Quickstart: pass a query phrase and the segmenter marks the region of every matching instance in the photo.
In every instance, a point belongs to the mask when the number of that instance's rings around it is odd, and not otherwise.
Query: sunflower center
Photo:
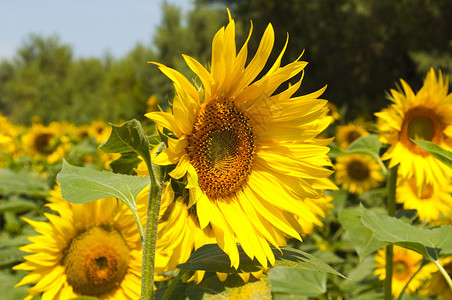
[[[346,137],[346,141],[347,139],[348,144],[350,144],[354,141],[360,137],[361,137],[361,135],[358,131],[354,130],[353,130],[349,132],[348,133]]]
[[[393,267],[394,277],[395,277],[399,280],[403,280],[407,278],[410,274],[410,269],[408,265],[403,261],[395,261]]]
[[[418,106],[407,111],[405,115],[400,134],[400,140],[410,151],[416,154],[421,155],[424,157],[429,154],[424,150],[412,142],[410,139],[417,140],[423,140],[437,143],[440,142],[442,133],[442,123],[440,117],[432,110],[422,106]]]
[[[250,120],[238,106],[233,101],[226,99],[216,99],[206,104],[201,110],[194,124],[192,133],[188,138],[188,145],[187,150],[191,163],[194,167],[198,175],[198,183],[203,192],[211,199],[225,198],[238,191],[246,182],[251,171],[253,161],[255,153],[255,136]]]
[[[44,133],[37,135],[34,141],[34,146],[37,152],[38,152],[45,155],[52,153],[53,151],[50,144],[53,135],[49,133]]]
[[[355,180],[360,181],[366,180],[369,176],[370,175],[370,171],[367,165],[360,161],[355,160],[350,162],[347,166],[347,173],[350,178]]]
[[[69,245],[65,250],[65,255],[63,259],[63,263],[68,282],[73,288],[76,293],[88,296],[100,296],[113,290],[119,286],[127,272],[129,259],[129,249],[124,240],[118,231],[95,226],[81,233],[72,239]]]

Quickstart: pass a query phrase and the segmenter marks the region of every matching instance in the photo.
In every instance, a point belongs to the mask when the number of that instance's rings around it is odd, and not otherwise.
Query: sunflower
[[[111,133],[111,126],[109,126],[102,120],[95,120],[97,121],[92,121],[89,125],[87,131],[89,136],[95,138],[96,140],[99,144],[103,142],[107,141]]]
[[[256,78],[265,66],[274,44],[274,32],[271,24],[267,27],[254,57],[247,66],[247,44],[252,32],[237,55],[236,52],[234,20],[229,15],[229,24],[217,31],[212,44],[212,58],[209,71],[193,58],[184,55],[184,60],[201,81],[202,89],[198,90],[180,73],[164,65],[156,63],[162,72],[173,81],[176,91],[172,114],[164,112],[152,112],[145,115],[171,135],[168,141],[168,147],[154,159],[154,163],[161,165],[176,165],[169,175],[176,179],[185,179],[190,198],[188,207],[195,210],[201,229],[211,227],[219,245],[230,257],[232,266],[238,267],[239,257],[236,242],[240,243],[247,255],[258,260],[266,268],[268,259],[272,265],[275,259],[268,242],[278,247],[277,239],[281,232],[295,238],[302,239],[292,225],[297,222],[296,216],[307,222],[316,222],[323,212],[318,206],[309,204],[303,199],[321,197],[319,190],[337,187],[326,178],[333,172],[324,166],[332,166],[327,156],[329,140],[321,140],[316,137],[329,125],[331,117],[327,117],[327,101],[318,99],[326,88],[301,97],[291,97],[301,85],[301,79],[280,93],[274,93],[280,85],[300,73],[308,63],[297,60],[283,67],[281,62],[287,43],[268,72],[260,78]]]
[[[335,177],[336,183],[352,193],[361,194],[372,189],[377,187],[384,179],[380,172],[381,168],[377,162],[371,157],[367,155],[354,154],[337,157],[335,167],[336,168]]]
[[[399,246],[393,246],[393,266],[392,289],[392,293],[395,298],[397,298],[406,284],[419,268],[421,264],[423,256],[418,253]],[[423,281],[430,277],[430,268],[423,267],[410,282],[405,291],[406,294],[413,294],[423,283]],[[374,274],[378,276],[381,281],[385,280],[386,274],[386,256],[385,247],[377,251],[375,258],[376,267]]]
[[[69,141],[68,137],[63,135],[62,128],[58,123],[54,122],[46,126],[39,123],[35,123],[22,138],[23,150],[24,153],[36,159],[43,158],[49,163],[54,163],[62,159],[69,148]]]
[[[345,149],[347,149],[352,142],[361,137],[367,136],[370,134],[366,129],[364,125],[359,123],[349,123],[345,125],[338,125],[336,128],[336,142],[340,148]]]
[[[70,204],[62,199],[59,186],[51,192],[48,206],[60,215],[44,214],[50,222],[41,222],[25,219],[40,235],[29,237],[31,244],[21,247],[21,251],[33,253],[24,257],[26,261],[12,269],[31,271],[15,286],[21,286],[27,284],[35,284],[28,290],[30,294],[27,300],[42,292],[42,299],[70,299],[80,296],[91,296],[103,299],[135,299],[139,297],[141,274],[141,260],[142,254],[141,243],[134,219],[126,206],[115,198],[107,198],[84,204]]]
[[[433,274],[431,279],[427,281],[419,293],[422,296],[442,296],[442,300],[452,300],[452,289],[450,288],[443,275],[439,272],[437,267],[432,263],[428,266],[430,266]],[[438,261],[444,268],[448,274],[452,277],[452,256],[443,258]]]
[[[449,184],[445,186],[442,186],[438,184],[426,183],[419,187],[417,186],[415,178],[413,176],[408,180],[404,180],[397,189],[397,196],[396,198],[398,203],[403,203],[403,207],[406,209],[416,209],[418,212],[419,219],[429,222],[437,220],[442,216],[448,216],[452,211],[452,186]]]
[[[378,128],[380,132],[380,141],[391,145],[383,156],[383,160],[390,160],[389,168],[399,164],[399,173],[405,178],[415,177],[417,185],[438,183],[443,185],[448,184],[447,176],[450,172],[449,168],[414,143],[411,139],[430,141],[449,151],[452,149],[452,94],[448,94],[448,77],[444,82],[441,71],[437,77],[434,70],[430,69],[420,90],[415,94],[405,81],[401,80],[404,93],[392,89],[390,100],[394,103],[389,107],[376,114]]]

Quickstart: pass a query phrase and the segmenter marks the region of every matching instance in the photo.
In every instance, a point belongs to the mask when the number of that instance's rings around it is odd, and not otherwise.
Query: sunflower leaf
[[[178,265],[179,269],[192,271],[201,270],[225,273],[254,272],[263,268],[256,259],[250,259],[239,244],[238,247],[240,263],[236,271],[231,265],[230,260],[227,254],[216,244],[207,244],[197,249],[185,263]],[[300,250],[282,246],[280,251],[272,246],[272,251],[276,258],[275,266],[293,267],[307,270],[311,270],[323,272],[328,272],[346,278],[344,276],[319,259],[307,253]]]
[[[130,160],[131,153],[136,153],[136,155],[140,155],[149,168],[151,167],[151,162],[149,141],[139,121],[135,119],[124,122],[121,126],[112,125],[112,131],[109,139],[100,146],[100,149],[108,153],[115,153],[128,154],[126,158]]]
[[[446,150],[442,148],[436,144],[432,142],[426,141],[418,141],[411,139],[413,142],[426,151],[434,157],[451,168],[452,168],[452,152]]]
[[[270,280],[272,293],[312,297],[317,296],[326,292],[326,286],[327,278],[326,273],[309,270],[304,270],[296,268],[280,267],[276,267],[271,269],[268,276],[269,280]]]
[[[63,198],[69,202],[76,204],[88,202],[108,197],[114,197],[120,199],[129,207],[135,207],[135,201],[137,196],[149,183],[149,177],[132,176],[114,173],[106,171],[100,171],[84,167],[73,166],[64,159],[62,169],[56,177],[61,186],[62,194]]]
[[[433,260],[440,254],[444,255],[448,255],[452,254],[452,239],[449,238],[452,236],[452,226],[442,226],[437,228],[429,229],[420,228],[409,224],[399,219],[382,214],[377,214],[369,210],[362,207],[361,222],[375,234],[375,238],[385,243],[398,245],[415,251]]]
[[[369,228],[365,227],[361,221],[361,211],[354,209],[345,209],[340,212],[338,218],[340,222],[345,229],[349,234],[351,240],[360,258],[362,259],[369,254],[382,247],[386,244],[385,243],[375,238],[375,234]]]
[[[337,147],[332,149],[328,154],[329,157],[334,158],[345,155],[357,154],[368,155],[377,161],[381,168],[384,174],[388,173],[384,164],[381,160],[379,153],[382,145],[377,136],[373,134],[370,135],[361,137],[352,142],[349,147],[345,150],[341,149]]]

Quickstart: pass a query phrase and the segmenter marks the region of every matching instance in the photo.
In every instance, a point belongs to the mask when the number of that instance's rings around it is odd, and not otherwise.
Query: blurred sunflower
[[[103,142],[107,141],[111,133],[111,127],[102,120],[95,120],[97,121],[92,121],[89,125],[87,129],[87,132],[89,136],[95,138],[96,140],[99,144]]]
[[[338,125],[336,128],[336,142],[340,148],[345,149],[349,147],[352,142],[359,138],[364,136],[368,136],[370,134],[366,129],[363,124],[357,123],[349,123],[345,125]]]
[[[141,282],[141,262],[142,256],[141,243],[134,219],[125,205],[121,202],[113,198],[107,198],[84,204],[70,204],[62,199],[59,186],[51,194],[48,206],[60,215],[44,214],[50,222],[39,222],[23,218],[28,223],[41,235],[29,237],[31,244],[21,247],[21,251],[33,253],[24,257],[26,261],[12,269],[31,271],[15,286],[21,286],[27,284],[35,284],[27,290],[30,294],[27,299],[42,293],[42,299],[70,299],[81,296],[91,296],[103,299],[139,299]]]
[[[393,268],[392,289],[392,293],[395,298],[399,297],[402,290],[406,284],[419,268],[421,265],[422,259],[422,255],[418,253],[402,247],[394,246],[393,249]],[[423,283],[423,281],[430,277],[430,268],[423,267],[410,282],[405,291],[406,294],[413,294]],[[374,274],[379,276],[379,280],[385,280],[386,274],[386,255],[385,248],[381,248],[375,256],[376,267]]]
[[[361,194],[372,189],[377,187],[384,179],[380,172],[382,167],[371,157],[367,155],[354,154],[337,157],[335,167],[335,175],[336,184],[341,185],[345,189],[352,193]]]
[[[283,67],[279,66],[288,41],[268,72],[259,79],[255,79],[265,66],[274,44],[274,31],[270,24],[265,31],[255,56],[246,67],[248,38],[237,55],[236,50],[234,20],[229,17],[229,24],[218,31],[212,42],[212,58],[209,71],[193,58],[184,55],[185,62],[199,78],[204,88],[198,90],[179,72],[157,63],[161,71],[173,81],[176,91],[173,107],[173,114],[162,112],[152,112],[145,115],[160,126],[172,132],[167,148],[153,160],[158,165],[177,165],[169,175],[176,179],[186,177],[190,198],[188,207],[194,207],[201,229],[211,226],[218,244],[230,257],[232,266],[237,267],[239,263],[237,244],[239,242],[248,256],[256,259],[266,268],[268,259],[272,265],[275,259],[268,242],[278,247],[277,241],[281,233],[301,240],[300,234],[293,227],[297,217],[307,222],[315,222],[323,212],[317,205],[308,205],[303,199],[321,197],[319,190],[337,188],[327,177],[333,172],[324,167],[332,165],[327,156],[329,141],[316,138],[330,123],[332,117],[327,117],[327,101],[318,99],[325,89],[300,97],[291,97],[301,85],[301,80],[278,94],[274,93],[281,84],[300,73],[308,63],[297,60]]]
[[[0,155],[0,167],[4,167],[4,163],[8,160],[7,155],[12,160],[18,156],[20,134],[26,130],[21,126],[16,125],[10,122],[8,118],[4,116],[0,113]]]
[[[336,105],[331,102],[328,102],[327,107],[328,105],[328,111],[327,115],[332,117],[332,121],[334,122],[336,120],[340,119],[341,117],[338,111],[338,109]]]
[[[448,94],[448,77],[444,81],[440,71],[437,78],[434,70],[430,69],[420,90],[415,94],[405,81],[401,80],[404,93],[392,89],[390,100],[394,103],[388,108],[384,109],[380,112],[375,114],[378,118],[377,123],[380,134],[380,141],[391,145],[383,156],[383,160],[390,160],[389,168],[399,164],[399,172],[405,179],[415,176],[416,184],[420,187],[425,181],[428,185],[438,183],[443,185],[448,184],[447,174],[450,174],[450,169],[411,141],[411,139],[430,141],[447,150],[452,151],[452,94]]]
[[[441,296],[443,300],[452,300],[452,290],[449,286],[444,277],[438,270],[437,265],[429,264],[431,268],[433,274],[431,279],[427,281],[419,293],[422,296]],[[452,277],[452,256],[443,258],[438,261],[444,268],[448,274]]]
[[[69,148],[69,138],[63,134],[63,128],[57,123],[53,122],[47,126],[37,123],[33,124],[26,134],[24,134],[22,138],[22,145],[24,153],[36,159],[43,158],[49,163],[54,163],[62,159]]]
[[[403,203],[404,209],[416,209],[420,220],[425,220],[429,222],[437,220],[442,216],[448,216],[452,211],[452,185],[450,184],[443,186],[438,184],[428,183],[418,187],[415,178],[413,177],[408,180],[403,181],[401,185],[397,189],[397,194],[396,199],[398,203]]]

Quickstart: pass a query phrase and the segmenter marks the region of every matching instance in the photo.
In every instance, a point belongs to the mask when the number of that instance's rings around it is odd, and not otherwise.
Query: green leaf
[[[37,198],[44,198],[48,196],[48,186],[45,181],[40,178],[37,174],[22,172],[15,172],[11,170],[7,169],[0,169],[0,194],[7,195],[25,195]]]
[[[201,270],[226,273],[249,272],[254,272],[263,268],[256,259],[251,260],[243,250],[239,244],[238,246],[240,261],[239,267],[235,270],[230,264],[230,260],[227,254],[223,252],[217,244],[208,244],[197,249],[185,263],[178,265],[179,270],[180,269],[192,271]],[[302,269],[324,272],[328,272],[346,278],[344,276],[319,259],[303,251],[287,247],[281,247],[282,254],[278,249],[272,247],[272,251],[276,258],[275,266],[279,266],[294,267]]]
[[[18,262],[22,261],[24,254],[24,252],[20,251],[18,248],[14,247],[6,247],[0,249],[0,269],[9,266],[11,266],[18,263]]]
[[[62,195],[65,200],[75,204],[88,202],[108,197],[112,197],[120,199],[130,207],[135,207],[135,201],[138,194],[150,183],[148,177],[131,176],[104,171],[100,171],[88,168],[78,167],[70,165],[67,161],[63,160],[63,164],[61,172],[56,176],[61,185]]]
[[[127,152],[129,153],[122,153],[120,158],[117,159],[111,163],[110,164],[111,169],[112,167],[113,172],[128,175],[134,174],[134,170],[142,160],[138,157],[136,153],[132,152]]]
[[[382,145],[378,138],[376,134],[372,134],[367,136],[363,136],[353,141],[349,146],[347,150],[348,151],[366,149],[375,153],[378,154]]]
[[[138,155],[140,155],[147,165],[150,170],[151,166],[151,162],[149,141],[139,121],[134,119],[124,123],[120,126],[112,125],[112,131],[109,139],[100,146],[100,149],[108,153],[135,153]]]
[[[270,270],[268,277],[270,281],[272,293],[315,297],[326,292],[326,282],[327,278],[326,273],[300,269],[296,268],[280,267],[275,267]]]
[[[452,168],[452,152],[446,150],[442,148],[436,144],[432,142],[426,141],[416,141],[412,139],[411,139],[413,142],[423,149],[429,153],[434,157],[449,167]]]
[[[385,175],[387,172],[386,168],[381,159],[379,155],[380,149],[382,145],[378,138],[374,133],[370,135],[361,137],[352,142],[349,147],[345,151],[339,148],[335,148],[331,150],[328,154],[328,156],[334,158],[340,156],[346,155],[357,154],[368,155],[375,159],[379,164]]]
[[[448,255],[452,254],[452,226],[442,226],[437,228],[431,229],[420,228],[406,223],[396,218],[381,214],[376,214],[368,209],[362,208],[361,222],[372,231],[377,239],[383,242],[398,245],[415,251],[425,256],[434,259],[440,253],[443,255]]]
[[[342,225],[348,233],[351,240],[357,252],[361,259],[378,249],[384,246],[386,244],[381,241],[376,239],[374,233],[368,228],[363,225],[361,221],[361,211],[354,209],[345,209],[339,213],[338,219]]]
[[[0,202],[0,213],[9,212],[17,213],[21,213],[34,210],[36,211],[39,210],[37,203],[33,201],[29,200],[27,200],[12,196],[11,199],[10,199]]]

